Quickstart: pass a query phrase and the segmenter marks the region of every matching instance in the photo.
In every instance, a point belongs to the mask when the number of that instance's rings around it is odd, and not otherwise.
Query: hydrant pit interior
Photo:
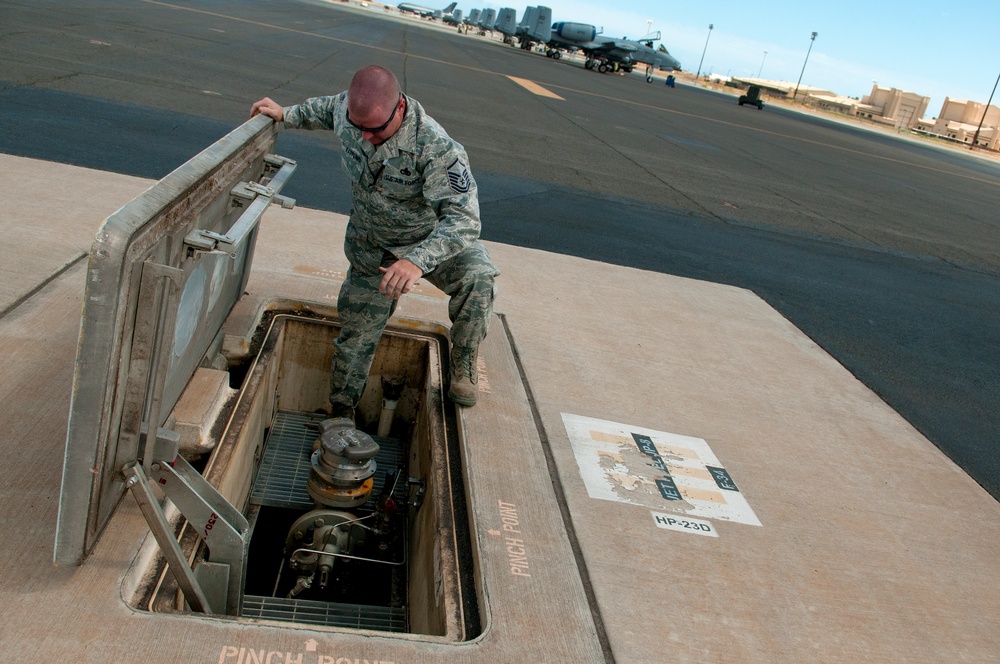
[[[459,453],[458,421],[444,395],[442,358],[448,358],[445,330],[410,322],[407,329],[387,329],[378,348],[353,428],[349,420],[328,420],[329,369],[338,328],[335,322],[297,313],[268,314],[255,335],[260,349],[248,366],[234,405],[220,416],[230,420],[203,472],[206,478],[249,519],[251,531],[239,619],[270,620],[319,626],[423,634],[449,641],[466,641],[480,634],[479,610]],[[156,612],[186,612],[184,600],[152,541],[148,542],[130,576],[135,578],[134,606]],[[183,542],[191,550],[198,549],[194,569],[206,556],[200,539],[188,531]]]

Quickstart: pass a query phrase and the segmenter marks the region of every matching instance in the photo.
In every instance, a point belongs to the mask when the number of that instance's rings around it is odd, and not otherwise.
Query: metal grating
[[[327,416],[320,414],[291,411],[279,411],[266,442],[260,468],[256,477],[250,499],[251,504],[306,510],[312,509],[314,504],[306,489],[311,465],[311,447],[317,436],[317,426]],[[392,468],[402,469],[403,474],[397,482],[395,496],[397,500],[405,501],[408,493],[406,480],[405,451],[401,442],[395,439],[373,437],[381,448],[375,458],[377,471],[374,477],[373,500],[380,492],[384,483],[384,472]]]
[[[314,505],[306,489],[310,468],[311,446],[317,435],[316,430],[308,428],[309,424],[316,425],[322,420],[312,414],[279,411],[264,447],[264,455],[253,488],[250,500],[252,504],[286,507],[308,510]]]
[[[246,617],[318,625],[395,632],[406,632],[406,609],[401,607],[389,607],[334,603],[298,599],[278,598],[248,595],[243,598],[241,616]]]

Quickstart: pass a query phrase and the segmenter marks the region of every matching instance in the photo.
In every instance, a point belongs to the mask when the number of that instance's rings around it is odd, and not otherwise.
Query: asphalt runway
[[[388,19],[371,10],[305,0],[239,2],[99,0],[37,2],[0,0],[0,111],[2,152],[154,178],[161,177],[246,118],[250,103],[266,94],[285,104],[345,89],[355,68],[373,62],[392,68],[410,93],[467,148],[480,189],[484,239],[748,288],[761,296],[863,381],[997,498],[1000,492],[1000,256],[995,208],[1000,186],[1000,165],[781,109],[739,107],[732,98],[695,88],[649,85],[639,76],[600,75],[568,60],[555,61],[490,41],[425,27],[410,19]],[[279,151],[302,165],[285,191],[305,206],[347,213],[351,204],[335,141],[320,132],[288,132],[280,138]],[[587,284],[544,284],[538,294],[539,311],[563,289],[588,288]],[[534,94],[509,77],[529,79],[560,98]],[[654,386],[668,403],[672,386]]]

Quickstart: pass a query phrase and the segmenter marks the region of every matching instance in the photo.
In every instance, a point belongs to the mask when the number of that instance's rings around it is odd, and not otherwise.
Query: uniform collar
[[[404,94],[406,101],[406,108],[403,121],[396,133],[388,140],[377,148],[374,154],[374,158],[383,161],[402,152],[416,153],[416,137],[419,124],[419,111],[417,102]]]

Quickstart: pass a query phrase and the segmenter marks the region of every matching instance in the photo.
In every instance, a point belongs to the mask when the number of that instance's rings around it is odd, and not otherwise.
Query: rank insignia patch
[[[457,157],[447,168],[447,172],[451,188],[458,193],[467,193],[471,187],[471,180],[467,168]]]

